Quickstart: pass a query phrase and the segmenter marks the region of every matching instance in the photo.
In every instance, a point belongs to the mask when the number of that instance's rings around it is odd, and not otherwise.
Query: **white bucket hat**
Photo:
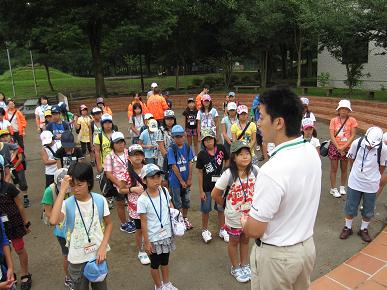
[[[352,111],[351,106],[351,104],[349,100],[341,100],[338,105],[337,109],[335,110],[339,110],[341,108],[347,108],[351,111]]]
[[[370,127],[366,132],[365,137],[365,141],[367,145],[371,147],[375,147],[382,143],[383,137],[383,131],[381,128],[377,127]]]

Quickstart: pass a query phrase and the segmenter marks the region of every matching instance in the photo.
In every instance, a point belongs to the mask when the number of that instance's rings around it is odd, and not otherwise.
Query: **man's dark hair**
[[[265,105],[266,111],[270,117],[272,123],[274,119],[280,117],[284,119],[285,127],[285,134],[289,137],[299,136],[300,134],[301,123],[303,115],[303,106],[301,101],[299,97],[288,87],[276,87],[276,88],[269,90],[262,94],[261,99],[261,103]]]
[[[68,171],[68,173],[72,178],[74,182],[76,180],[82,182],[87,182],[88,186],[88,189],[90,192],[94,185],[94,177],[92,165],[88,162],[78,162],[71,165]]]

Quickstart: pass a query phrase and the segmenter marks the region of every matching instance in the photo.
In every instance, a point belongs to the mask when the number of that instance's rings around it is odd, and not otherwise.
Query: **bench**
[[[239,86],[234,86],[237,93],[239,90],[240,89],[254,89],[254,90],[256,93],[258,89],[261,88],[259,85],[253,86],[248,86],[243,85]]]
[[[332,87],[320,87],[326,90],[326,95],[328,96],[332,96],[333,94],[333,92],[334,88]],[[308,90],[312,88],[317,88],[315,87],[300,87],[300,88],[302,91],[302,95],[308,95]]]

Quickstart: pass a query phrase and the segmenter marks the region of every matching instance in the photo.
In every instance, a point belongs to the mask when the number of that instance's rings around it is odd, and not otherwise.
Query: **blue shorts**
[[[347,197],[345,207],[345,214],[349,216],[356,217],[357,215],[361,199],[363,199],[363,208],[361,213],[363,217],[367,218],[368,219],[372,218],[374,216],[374,212],[376,197],[376,193],[366,193],[355,190],[348,187],[347,190]]]
[[[180,209],[182,208],[186,209],[190,208],[190,188],[185,189],[187,190],[182,190],[182,188],[180,187],[172,187],[170,188],[174,206],[176,209]]]
[[[206,214],[211,212],[212,210],[212,203],[211,192],[205,192],[206,196],[206,200],[201,200],[201,212]],[[214,209],[217,210],[219,212],[223,212],[224,210],[222,206],[218,206],[215,202]]]

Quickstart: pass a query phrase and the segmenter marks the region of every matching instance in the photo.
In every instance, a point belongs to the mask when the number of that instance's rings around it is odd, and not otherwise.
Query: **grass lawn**
[[[52,68],[50,68],[50,73],[55,92],[50,91],[47,79],[46,73],[43,67],[37,67],[35,70],[37,82],[38,95],[55,95],[58,91],[68,96],[71,94],[75,97],[80,96],[91,96],[95,95],[95,83],[94,78],[86,78],[73,76]],[[35,94],[31,67],[16,68],[13,72],[15,82],[16,98],[20,103],[29,98],[35,97]],[[141,91],[141,86],[140,79],[118,79],[110,78],[105,80],[105,84],[109,94],[113,95],[126,94],[131,91]],[[215,79],[217,83],[221,82],[221,74],[216,74],[196,75],[190,75],[180,76],[179,80],[181,89],[179,93],[187,93],[198,92],[200,88],[192,88],[193,80],[198,79],[204,80]],[[145,89],[150,88],[151,82],[157,82],[162,89],[174,88],[176,80],[175,76],[167,76],[165,77],[153,77],[144,79]],[[4,92],[8,96],[13,96],[10,74],[6,71],[0,78],[0,92]],[[334,97],[343,98],[348,98],[348,89],[336,89],[332,92]],[[367,99],[367,91],[355,89],[352,99]],[[322,96],[326,95],[325,89],[321,88],[309,88],[309,95]],[[387,102],[387,91],[376,91],[374,100]],[[243,84],[242,78],[252,76],[257,73],[251,72],[236,72],[235,74],[239,79],[238,84]],[[256,93],[252,90],[241,90],[241,92],[252,93]],[[224,92],[220,85],[220,89],[215,92]],[[301,89],[297,92],[301,95]]]

